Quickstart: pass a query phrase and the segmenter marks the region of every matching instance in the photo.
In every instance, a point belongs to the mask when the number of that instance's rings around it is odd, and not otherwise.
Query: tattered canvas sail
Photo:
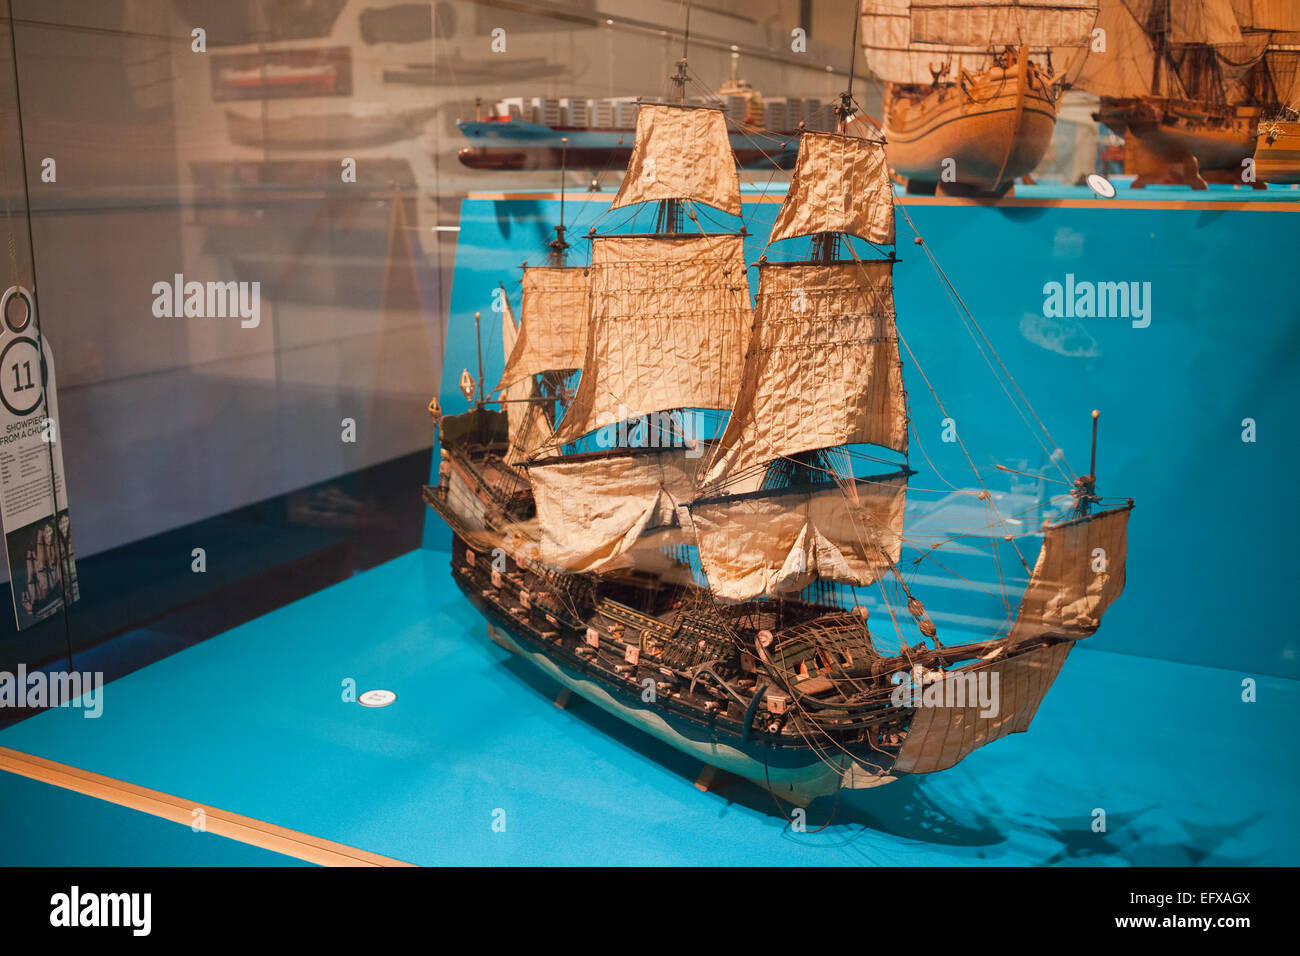
[[[738,172],[726,128],[725,114],[717,109],[643,104],[638,109],[635,146],[623,182],[610,208],[618,208],[637,203],[667,200],[688,200],[712,206],[734,215],[741,213]]]
[[[729,408],[736,393],[752,317],[741,235],[693,235],[685,233],[671,237],[615,236],[592,239],[591,312],[586,355],[577,392],[557,430],[556,443],[571,442],[596,428],[653,412],[682,408]]]
[[[1043,543],[1008,640],[1008,648],[1047,634],[1071,638],[1084,638],[1096,630],[1106,609],[1121,593],[1125,584],[1126,552],[1126,531],[1130,507],[1122,507],[1045,527]]]
[[[580,368],[584,357],[588,311],[588,272],[583,268],[529,267],[523,273],[521,321],[516,342],[507,348],[507,362],[497,389],[505,388],[539,373]]]
[[[895,240],[893,190],[883,144],[860,138],[828,133],[805,132],[800,137],[797,163],[786,198],[778,214],[771,233],[769,242],[827,232],[851,234],[877,244],[893,244]]]
[[[1007,734],[1027,731],[1041,703],[1057,676],[1073,644],[1069,642],[1035,650],[1009,660],[946,674],[937,690],[943,701],[956,699],[956,682],[968,680],[969,674],[983,674],[987,686],[992,688],[992,676],[997,674],[996,714],[986,714],[979,705],[918,707],[893,769],[897,772],[916,773],[936,772],[950,768],[974,750]]]
[[[638,547],[656,547],[694,543],[691,535],[682,528],[678,505],[686,505],[692,496],[699,461],[698,452],[680,447],[606,453],[549,459],[528,464],[528,473],[533,489],[541,533],[541,558],[548,564],[574,573],[607,570],[633,563],[631,552]]]
[[[966,46],[1028,45],[1032,47],[1082,46],[1096,19],[1098,0],[910,0],[911,42]]]
[[[515,465],[525,459],[535,450],[550,440],[553,433],[539,403],[529,400],[541,397],[536,382],[530,375],[505,389],[502,395],[507,418],[509,444],[505,458],[507,464]],[[503,297],[502,329],[504,350],[507,355],[512,355],[524,330],[522,325],[517,329],[508,298]]]
[[[856,505],[838,484],[830,483],[815,489],[785,489],[698,500],[689,507],[701,563],[714,596],[725,601],[743,601],[763,596],[787,598],[816,579],[861,586],[875,582],[899,556],[901,549],[907,474],[855,481]]]
[[[874,444],[905,453],[907,448],[907,412],[893,298],[891,260],[761,265],[755,319],[735,406],[703,481],[709,485],[787,455],[846,444]]]
[[[1134,9],[1141,5],[1120,0],[1102,0],[1096,27],[1105,31],[1106,50],[1089,52],[1073,84],[1098,96],[1121,97],[1135,97],[1151,93],[1155,62],[1155,52],[1151,37],[1144,28],[1146,11]]]

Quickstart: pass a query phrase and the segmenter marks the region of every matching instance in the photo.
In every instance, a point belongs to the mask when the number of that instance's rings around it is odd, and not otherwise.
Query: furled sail
[[[1146,18],[1149,14],[1150,0],[1145,0],[1145,5],[1119,0],[1102,0],[1096,27],[1105,31],[1105,50],[1089,52],[1073,84],[1098,96],[1127,97],[1146,95],[1151,92],[1156,59],[1152,38],[1145,29]]]
[[[729,408],[738,390],[745,347],[752,319],[742,236],[734,234],[705,235],[684,233],[672,236],[611,236],[592,239],[591,308],[586,355],[577,392],[557,430],[556,443],[571,442],[596,428],[654,412],[682,408]]]
[[[721,110],[693,107],[642,104],[638,110],[635,144],[626,175],[610,208],[618,208],[637,203],[667,200],[688,200],[712,206],[734,215],[741,213],[738,172],[727,132],[725,115]]]
[[[580,368],[584,359],[588,308],[588,275],[584,268],[529,267],[523,273],[521,321],[515,343],[507,348],[508,359],[497,389],[505,388],[539,373]]]
[[[855,235],[874,243],[891,244],[895,241],[893,188],[885,155],[884,144],[861,138],[828,133],[805,132],[800,137],[797,163],[787,195],[772,229],[769,242],[819,233],[834,232]]]
[[[965,46],[1028,45],[1034,47],[1081,46],[1091,30],[1097,15],[1098,0],[910,0],[911,42]]]
[[[855,502],[838,483],[826,482],[819,487],[770,490],[698,500],[689,506],[701,563],[714,596],[725,601],[742,601],[764,596],[785,598],[817,579],[862,586],[875,582],[898,558],[901,551],[907,472],[892,476],[854,481]]]
[[[905,453],[907,448],[907,412],[892,289],[892,260],[762,264],[755,320],[734,409],[705,474],[704,483],[721,482],[752,467],[802,452],[848,444],[874,444]]]
[[[517,465],[535,450],[550,440],[553,431],[543,412],[540,403],[530,401],[541,396],[536,382],[531,375],[504,389],[502,396],[507,416],[508,434],[508,448],[505,458],[506,464]],[[517,329],[508,298],[503,297],[502,328],[504,350],[507,355],[513,355],[520,337],[524,332],[522,325]],[[580,272],[582,270],[555,270]]]
[[[1126,506],[1097,513],[1045,527],[1043,543],[1008,640],[1008,647],[1049,634],[1062,637],[1084,638],[1096,630],[1105,611],[1123,590],[1125,583],[1127,521],[1131,508]]]
[[[527,467],[534,495],[541,532],[541,560],[572,573],[607,570],[635,563],[632,553],[637,547],[657,547],[694,543],[688,529],[683,529],[678,505],[686,505],[693,494],[697,468],[701,460],[698,449],[666,448],[597,453],[531,462]]]

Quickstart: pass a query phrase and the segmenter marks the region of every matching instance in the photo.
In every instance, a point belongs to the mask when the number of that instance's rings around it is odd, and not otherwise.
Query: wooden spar
[[[476,336],[476,344],[478,368],[479,399],[477,404],[480,408],[484,405],[485,401],[483,381],[483,369],[481,349],[481,342],[480,325],[481,313],[476,311],[475,314]]]
[[[836,112],[838,116],[837,132],[842,135],[846,134],[848,117],[853,112],[852,105],[852,90],[854,78],[856,59],[856,50],[859,24],[861,13],[858,5],[854,3],[854,20],[850,53],[850,63],[846,91],[841,94],[841,103]]]
[[[555,228],[556,236],[549,244],[550,250],[548,264],[554,267],[564,265],[566,252],[569,247],[565,237],[565,229],[564,220],[567,167],[567,149],[568,137],[561,137],[561,144],[560,216],[559,225]]]
[[[677,73],[670,78],[676,87],[676,105],[683,105],[684,99],[684,89],[688,79],[687,70],[687,55],[689,39],[691,4],[688,0],[686,7],[684,35],[682,56],[677,65]]]
[[[1096,473],[1096,456],[1099,410],[1093,410],[1092,415],[1093,422],[1091,446],[1091,457],[1089,474],[1095,479]]]

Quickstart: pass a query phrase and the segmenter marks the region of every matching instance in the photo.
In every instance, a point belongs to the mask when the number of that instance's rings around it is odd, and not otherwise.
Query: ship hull
[[[1260,110],[1252,108],[1217,110],[1196,104],[1153,98],[1121,99],[1104,98],[1094,118],[1125,137],[1125,173],[1135,175],[1134,188],[1158,184],[1182,184],[1205,190],[1209,182],[1242,183],[1243,163],[1254,154]]]
[[[872,751],[871,761],[882,767],[879,775],[855,771],[846,757],[838,769],[809,747],[771,747],[758,732],[747,741],[713,727],[698,715],[688,714],[685,705],[676,711],[668,701],[644,702],[642,684],[631,680],[611,681],[588,666],[588,662],[511,612],[453,562],[453,576],[461,590],[487,622],[490,640],[526,661],[570,691],[652,737],[705,764],[746,779],[790,803],[805,805],[818,797],[832,795],[842,789],[864,789],[892,782],[898,778],[887,771],[892,758],[882,752]],[[466,546],[458,536],[454,541],[453,554]]]
[[[1300,122],[1275,121],[1261,125],[1254,156],[1256,177],[1268,183],[1283,184],[1300,184]]]
[[[1039,82],[1025,78],[1023,72],[998,68],[981,75],[967,87],[969,94],[955,86],[938,87],[922,94],[916,89],[887,84],[884,107],[887,156],[897,175],[907,180],[911,191],[931,191],[928,187],[996,193],[1037,166],[1046,153],[1055,127],[1057,111],[1054,95]],[[951,179],[945,179],[945,169],[951,169]]]
[[[634,129],[578,127],[551,127],[518,120],[459,121],[458,128],[474,144],[463,148],[457,153],[461,164],[476,170],[509,171],[576,169],[624,170],[631,156],[635,135]],[[730,141],[738,163],[745,168],[774,167],[786,170],[793,168],[797,155],[798,133],[784,134],[731,134]]]

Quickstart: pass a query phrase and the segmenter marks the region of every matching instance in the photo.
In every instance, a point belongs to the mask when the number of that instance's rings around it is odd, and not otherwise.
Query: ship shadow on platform
[[[1026,829],[1048,836],[1058,844],[1056,851],[1037,861],[1046,865],[1121,865],[1147,867],[1191,867],[1195,866],[1240,867],[1261,865],[1256,858],[1226,855],[1221,848],[1263,818],[1264,814],[1254,814],[1233,825],[1208,827],[1178,818],[1161,821],[1176,823],[1187,836],[1187,841],[1147,840],[1142,837],[1149,832],[1138,824],[1139,818],[1156,807],[1148,807],[1141,810],[1110,814],[1108,822],[1109,832],[1103,836],[1095,833],[1087,823],[1079,818],[1040,818],[1040,822],[1026,825]]]

